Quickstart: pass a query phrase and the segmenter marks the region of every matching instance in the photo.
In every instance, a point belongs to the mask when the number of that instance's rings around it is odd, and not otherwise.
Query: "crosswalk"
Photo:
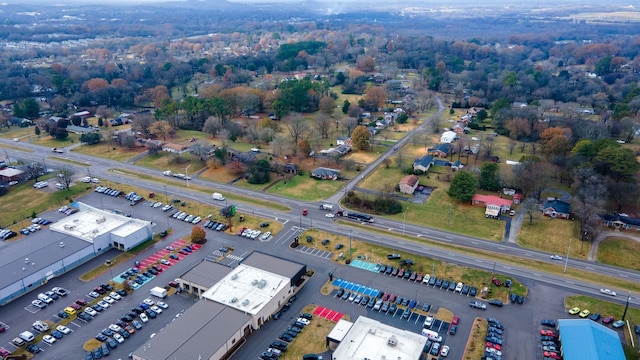
[[[212,252],[211,256],[207,256],[207,260],[214,262],[219,261],[217,260],[221,257],[225,257],[227,259],[240,262],[244,259],[243,257],[231,254],[227,255],[224,253],[220,251],[216,250],[216,251]]]

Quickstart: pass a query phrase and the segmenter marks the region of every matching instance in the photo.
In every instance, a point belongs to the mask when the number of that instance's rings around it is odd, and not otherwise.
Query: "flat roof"
[[[7,168],[0,170],[0,176],[11,177],[23,174],[25,172],[23,171],[18,169],[7,167]]]
[[[219,281],[231,272],[233,268],[211,261],[205,260],[197,264],[179,277],[184,281],[193,284],[195,284],[203,288],[209,288]]]
[[[50,225],[50,228],[55,231],[73,236],[80,239],[93,243],[93,239],[106,233],[113,232],[114,235],[124,237],[146,225],[146,221],[131,218],[98,209],[94,207],[78,202],[80,211],[56,222]]]
[[[2,256],[0,256],[0,288],[3,288],[32,274],[40,272],[43,269],[87,247],[92,247],[92,244],[69,235],[54,232],[44,226],[43,229],[33,234],[13,242],[8,243],[2,249]]]
[[[367,317],[359,316],[349,331],[333,353],[332,359],[390,359],[417,360],[421,359],[423,348],[427,340],[425,336],[406,330],[398,329]]]
[[[562,343],[563,359],[568,360],[625,360],[625,355],[622,346],[620,338],[617,332],[593,321],[589,319],[559,319],[558,324]]]
[[[291,280],[287,277],[241,263],[235,268],[202,294],[202,298],[208,299],[228,306],[249,314],[255,315],[266,305],[285,287],[289,285]]]
[[[251,321],[251,316],[218,303],[201,299],[180,316],[170,323],[146,343],[134,351],[136,355],[149,360],[198,359],[209,359],[216,351],[224,346],[228,339],[240,329]]]
[[[267,269],[271,272],[282,276],[291,279],[295,277],[305,265],[300,263],[263,253],[258,251],[254,251],[242,261],[242,264],[249,265],[261,269]]]
[[[352,322],[342,319],[340,319],[327,336],[330,339],[338,342],[342,342],[344,338],[351,328],[352,328],[353,324]]]

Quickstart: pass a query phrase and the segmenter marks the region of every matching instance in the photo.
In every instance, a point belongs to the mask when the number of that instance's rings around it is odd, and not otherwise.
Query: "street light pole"
[[[405,234],[406,220],[407,210],[408,212],[408,210],[408,206],[404,213],[403,226],[402,235],[404,238]]]
[[[570,253],[571,237],[570,240],[568,247],[567,254],[565,261],[565,263],[564,267],[563,272],[566,273],[566,271],[568,263]]]

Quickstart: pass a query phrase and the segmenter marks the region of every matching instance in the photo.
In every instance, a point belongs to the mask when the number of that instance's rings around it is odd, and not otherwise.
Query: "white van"
[[[213,192],[212,197],[215,200],[224,201],[225,199],[223,195],[219,193],[214,193]]]
[[[43,293],[39,293],[41,294],[38,294],[37,298],[42,301],[48,304],[52,303],[54,300],[45,294]]]
[[[442,341],[442,337],[435,331],[427,329],[423,329],[422,331],[422,335],[427,336],[427,338],[431,340],[436,342],[440,342]]]
[[[33,341],[35,337],[34,337],[33,333],[32,333],[28,331],[25,331],[21,333],[20,332],[19,336],[21,339],[27,342],[29,342]]]

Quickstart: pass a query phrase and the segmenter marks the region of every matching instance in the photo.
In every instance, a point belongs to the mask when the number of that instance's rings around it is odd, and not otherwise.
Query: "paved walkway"
[[[607,231],[598,235],[598,237],[593,241],[591,249],[588,258],[589,261],[597,261],[597,252],[600,242],[610,237],[613,237],[629,239],[640,243],[640,237],[635,235],[628,232],[616,231]]]

